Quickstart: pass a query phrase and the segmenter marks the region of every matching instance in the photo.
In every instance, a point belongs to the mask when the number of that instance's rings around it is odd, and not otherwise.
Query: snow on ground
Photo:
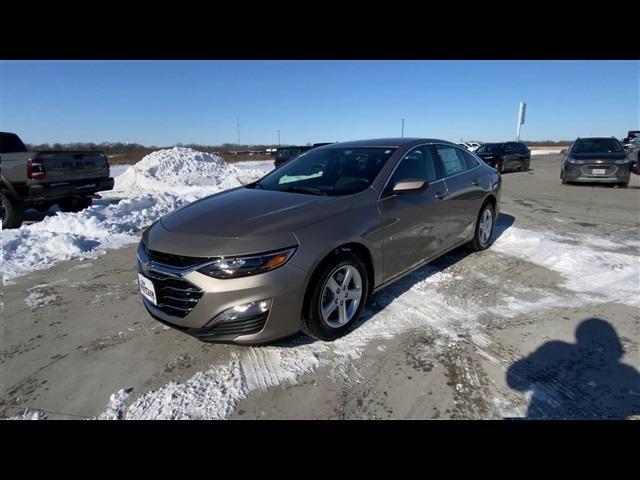
[[[586,238],[579,244],[567,243],[564,238],[543,232],[511,227],[498,238],[492,248],[494,254],[516,257],[550,269],[565,278],[562,287],[570,292],[562,298],[554,293],[555,287],[542,293],[537,300],[524,302],[512,297],[505,298],[507,306],[488,310],[472,304],[453,301],[438,290],[450,283],[462,280],[445,269],[441,270],[430,265],[400,281],[411,288],[400,288],[403,293],[394,297],[393,287],[384,290],[373,299],[374,305],[379,302],[385,306],[377,312],[365,311],[362,324],[347,336],[330,343],[324,342],[302,343],[286,347],[274,346],[248,348],[233,352],[229,362],[214,365],[183,383],[170,383],[164,387],[141,395],[129,405],[118,401],[123,396],[123,390],[114,395],[107,411],[98,418],[145,419],[223,419],[232,413],[237,402],[256,390],[264,390],[272,386],[297,382],[303,374],[321,367],[328,368],[330,377],[339,378],[355,374],[349,364],[359,357],[369,343],[412,330],[434,330],[441,334],[431,348],[435,350],[444,349],[458,341],[462,333],[466,333],[481,355],[495,362],[500,363],[484,350],[492,342],[483,332],[479,319],[482,314],[512,316],[563,306],[613,302],[639,306],[640,256],[603,251],[598,248],[598,237]],[[507,399],[495,397],[494,402],[497,416],[519,416],[522,412]]]
[[[539,155],[553,154],[557,154],[561,153],[562,149],[534,149],[536,150],[531,150],[531,154],[532,156]]]
[[[138,241],[137,232],[166,214],[198,199],[226,189],[237,187],[261,177],[274,167],[266,162],[244,162],[231,166],[220,157],[188,148],[176,147],[153,152],[134,165],[115,169],[115,190],[100,193],[104,199],[95,201],[94,205],[78,213],[57,212],[41,221],[13,230],[1,231],[2,251],[2,270],[5,281],[36,270],[49,268],[59,262],[76,258],[90,258],[102,254],[108,248],[118,248]]]

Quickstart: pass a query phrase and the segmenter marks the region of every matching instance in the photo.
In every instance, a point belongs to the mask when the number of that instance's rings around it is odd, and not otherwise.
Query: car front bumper
[[[590,165],[583,165],[567,164],[564,168],[564,177],[566,181],[575,182],[583,182],[588,183],[593,182],[616,183],[625,183],[629,180],[631,168],[631,162],[624,164]],[[601,171],[604,170],[604,173],[594,173],[594,171]]]
[[[143,302],[150,315],[162,323],[207,342],[220,343],[255,344],[266,343],[295,334],[300,330],[300,317],[304,300],[306,273],[290,263],[272,271],[256,275],[233,279],[215,279],[196,271],[192,271],[179,278],[167,276],[167,272],[157,265],[146,270],[138,257],[137,272],[153,282],[157,297],[158,306],[154,306],[148,299],[142,297]],[[264,300],[272,300],[268,312],[245,319],[221,322],[215,318],[225,311],[234,307]],[[185,298],[185,291],[193,291],[194,305],[187,313],[176,309],[185,305],[175,298]],[[164,295],[165,290],[172,295]]]

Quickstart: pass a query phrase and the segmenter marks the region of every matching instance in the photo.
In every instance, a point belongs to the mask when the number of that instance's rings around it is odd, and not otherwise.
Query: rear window
[[[496,154],[500,152],[502,148],[502,144],[483,144],[483,145],[479,147],[476,151],[476,153],[496,153]]]
[[[4,153],[23,152],[28,151],[24,145],[17,135],[13,134],[5,133],[0,133],[0,153]]]
[[[625,151],[617,139],[611,138],[592,138],[590,139],[578,139],[574,144],[572,150],[575,153],[603,153],[620,152]]]

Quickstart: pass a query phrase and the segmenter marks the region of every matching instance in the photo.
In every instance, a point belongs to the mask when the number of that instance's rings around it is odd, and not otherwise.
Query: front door
[[[433,257],[443,250],[446,238],[447,213],[446,208],[447,191],[432,150],[429,146],[418,146],[407,153],[400,162],[386,185],[378,204],[382,223],[386,225],[384,232],[384,281],[386,282]],[[422,180],[426,182],[426,187],[418,192],[396,194],[391,191],[397,182],[404,180]]]

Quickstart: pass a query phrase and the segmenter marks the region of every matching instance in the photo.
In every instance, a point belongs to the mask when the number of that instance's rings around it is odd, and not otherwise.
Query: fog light
[[[268,312],[272,303],[272,299],[266,299],[264,300],[256,301],[236,306],[224,311],[215,317],[207,326],[211,326],[223,322],[240,321],[250,319],[264,314]]]

